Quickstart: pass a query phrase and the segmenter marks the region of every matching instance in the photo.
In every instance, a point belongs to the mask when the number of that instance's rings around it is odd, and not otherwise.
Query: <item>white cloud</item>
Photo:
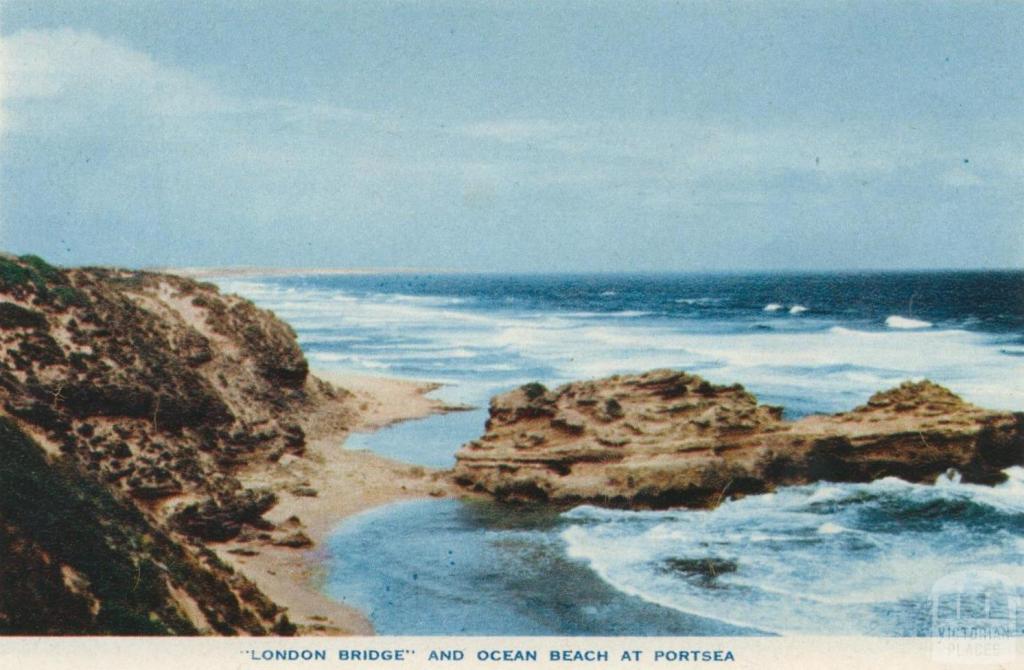
[[[54,30],[24,31],[0,39],[0,56],[5,64],[3,73],[4,85],[2,96],[4,102],[60,98],[72,98],[113,101],[130,99],[137,103],[148,102],[149,110],[169,115],[231,110],[235,103],[220,95],[205,83],[184,70],[158,63],[145,54],[102,38],[92,33],[67,29]]]
[[[379,117],[340,106],[321,103],[309,104],[270,98],[244,98],[223,94],[208,82],[184,69],[156,61],[147,54],[89,32],[65,28],[54,30],[28,30],[0,37],[0,110],[6,118],[8,130],[60,131],[60,125],[103,124],[105,112],[128,117],[191,120],[238,114],[249,114],[273,119],[283,124],[325,123],[389,123]]]

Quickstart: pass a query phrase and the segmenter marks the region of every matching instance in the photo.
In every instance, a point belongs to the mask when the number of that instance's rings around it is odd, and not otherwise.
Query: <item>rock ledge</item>
[[[529,384],[493,398],[484,436],[461,447],[452,476],[460,486],[504,500],[537,500],[565,504],[588,503],[618,507],[713,507],[727,497],[771,491],[778,486],[820,481],[864,482],[892,475],[913,482],[930,482],[952,467],[967,481],[994,485],[1005,478],[1002,469],[1024,462],[1024,413],[988,411],[971,405],[943,387],[929,381],[909,382],[872,396],[866,404],[848,412],[785,421],[780,407],[761,404],[740,385],[720,386],[681,371],[659,370],[642,374],[571,383],[550,391],[541,384]]]

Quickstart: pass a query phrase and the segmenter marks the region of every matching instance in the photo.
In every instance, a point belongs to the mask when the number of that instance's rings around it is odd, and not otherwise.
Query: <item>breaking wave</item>
[[[886,318],[885,323],[887,327],[897,329],[916,329],[929,328],[933,326],[931,322],[904,317],[897,315],[893,315]]]
[[[1007,469],[1008,481],[995,487],[966,484],[942,476],[935,486],[912,484],[891,477],[868,484],[817,483],[727,502],[712,511],[627,512],[582,506],[563,515],[571,523],[562,533],[570,557],[588,564],[604,581],[623,592],[676,610],[773,633],[903,635],[927,635],[931,621],[929,590],[944,576],[964,570],[984,569],[1007,577],[1024,594],[1024,568],[1019,560],[1024,529],[1024,467]]]

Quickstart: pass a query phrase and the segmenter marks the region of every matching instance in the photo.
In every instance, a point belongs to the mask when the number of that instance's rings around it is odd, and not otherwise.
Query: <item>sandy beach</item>
[[[369,452],[345,449],[344,442],[349,433],[372,431],[396,422],[457,409],[425,395],[439,386],[435,383],[337,374],[316,371],[315,376],[347,392],[304,419],[308,442],[304,457],[285,456],[276,463],[254,464],[239,477],[248,485],[272,488],[281,500],[266,516],[269,521],[304,534],[313,544],[296,548],[274,545],[249,538],[212,546],[219,556],[255,582],[274,601],[287,608],[290,620],[300,627],[300,634],[355,635],[373,634],[372,624],[360,611],[325,597],[318,587],[322,543],[327,534],[345,518],[374,507],[401,500],[452,495],[450,484],[438,471],[390,460]]]

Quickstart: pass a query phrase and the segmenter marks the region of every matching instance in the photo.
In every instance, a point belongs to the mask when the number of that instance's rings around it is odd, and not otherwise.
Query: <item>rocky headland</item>
[[[492,399],[485,435],[459,449],[453,478],[462,488],[504,500],[528,500],[567,504],[587,503],[617,507],[714,507],[724,499],[817,481],[864,482],[891,476],[914,482],[931,482],[952,468],[960,473],[964,481],[993,484],[1004,480],[1003,468],[1024,463],[1024,413],[988,411],[969,404],[941,386],[928,381],[910,382],[872,396],[864,405],[847,412],[785,421],[781,407],[763,405],[740,385],[720,386],[684,372],[660,370],[643,374],[572,383],[550,390],[539,384],[528,384]]]
[[[405,495],[445,494],[446,486],[428,471],[338,448],[346,432],[442,409],[421,395],[430,388],[408,383],[388,390],[407,410],[382,407],[380,389],[371,385],[351,393],[313,376],[289,326],[240,297],[221,294],[214,285],[171,275],[101,268],[58,269],[33,256],[0,256],[0,557],[0,633],[71,634],[291,634],[297,632],[372,632],[364,618],[306,588],[309,566],[300,558],[328,527],[324,513],[347,512]]]

